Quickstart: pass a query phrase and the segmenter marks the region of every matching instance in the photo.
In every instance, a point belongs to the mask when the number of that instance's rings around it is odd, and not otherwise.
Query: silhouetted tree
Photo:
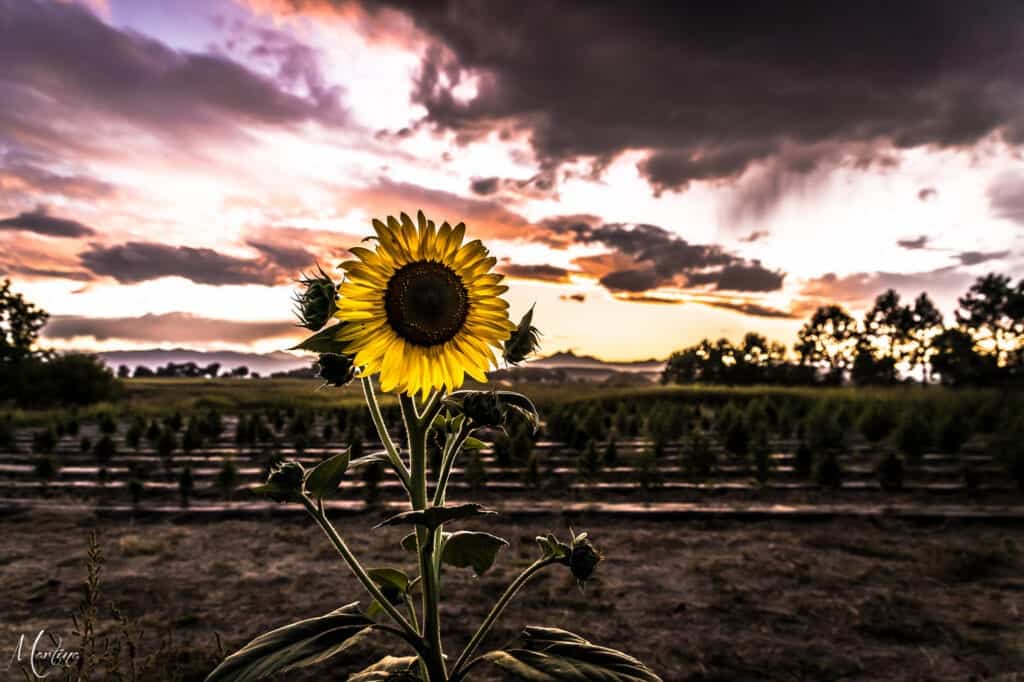
[[[827,366],[827,380],[831,383],[840,383],[846,370],[850,367],[858,336],[857,322],[837,304],[819,307],[798,333],[798,340],[795,349],[804,364]]]

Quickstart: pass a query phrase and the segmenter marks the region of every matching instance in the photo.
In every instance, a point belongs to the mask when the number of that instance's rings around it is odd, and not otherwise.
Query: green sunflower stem
[[[430,682],[445,682],[447,678],[441,638],[439,609],[440,587],[439,565],[434,556],[442,529],[433,531],[417,525],[416,532],[422,595],[422,628],[425,651],[422,657]],[[426,443],[427,431],[437,412],[428,408],[423,416],[418,415],[413,398],[402,393],[399,398],[408,438],[408,445],[410,454],[411,502],[415,511],[427,508],[426,461]]]
[[[462,425],[457,433],[450,437],[442,456],[442,463],[433,498],[433,506],[439,506],[445,503],[447,486],[453,466],[463,444],[470,434],[471,429],[467,419]]]
[[[508,587],[493,607],[472,637],[453,666],[451,680],[455,682],[461,679],[460,673],[464,675],[467,662],[489,632],[506,607],[531,578],[547,566],[552,564],[555,560],[548,558],[544,558],[536,561],[525,569]]]
[[[303,495],[302,500],[303,505],[321,528],[354,574],[364,587],[401,629],[405,636],[414,640],[419,640],[419,634],[406,619],[384,595],[348,547],[335,528],[325,515],[322,504],[316,504],[307,497]]]
[[[411,483],[409,471],[402,461],[398,451],[387,430],[373,387],[371,378],[363,376],[362,381],[364,396],[379,437],[385,449],[389,462],[406,489],[411,495]]]

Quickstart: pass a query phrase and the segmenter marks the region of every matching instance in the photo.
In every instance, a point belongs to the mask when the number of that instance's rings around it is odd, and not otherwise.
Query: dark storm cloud
[[[987,190],[991,209],[996,216],[1024,225],[1024,173],[1007,173],[998,177]]]
[[[196,283],[216,286],[254,284],[270,286],[288,281],[297,274],[288,263],[278,263],[269,258],[247,259],[226,255],[212,249],[177,246],[147,242],[129,242],[124,244],[111,246],[94,245],[80,255],[81,264],[96,275],[112,277],[121,283],[133,283],[175,276],[191,280]],[[308,265],[313,259],[307,256],[302,266]]]
[[[77,221],[61,218],[50,215],[44,210],[39,209],[31,212],[23,212],[15,216],[0,221],[0,230],[11,230],[26,231],[48,236],[68,238],[79,238],[96,234],[94,229]]]
[[[964,292],[974,279],[969,273],[959,270],[957,266],[948,266],[930,271],[911,273],[877,272],[862,272],[841,276],[831,273],[805,281],[800,293],[808,298],[802,311],[820,304],[836,302],[858,305],[868,304],[879,294],[890,288],[895,290],[905,297],[914,297],[926,290],[932,299],[953,299]]]
[[[98,318],[79,316],[53,316],[43,330],[43,336],[50,339],[72,339],[76,337],[91,337],[99,341],[111,339],[155,343],[165,342],[180,343],[224,342],[239,343],[250,343],[259,339],[284,337],[295,335],[296,325],[285,321],[237,321],[208,318],[180,312],[162,314],[148,314],[138,317]]]
[[[1009,255],[1009,251],[990,252],[968,251],[956,254],[955,258],[959,260],[962,265],[967,266],[976,265],[994,260],[1004,259]]]
[[[312,265],[314,258],[308,251],[300,247],[293,247],[270,243],[250,240],[246,244],[257,251],[265,258],[279,268],[292,271],[299,271]]]
[[[44,123],[52,115],[74,110],[79,124],[87,125],[91,115],[101,112],[160,133],[226,132],[245,122],[284,125],[313,120],[339,125],[346,119],[336,90],[310,78],[309,62],[290,66],[284,61],[278,79],[262,76],[225,56],[175,50],[135,32],[122,31],[107,25],[87,10],[71,3],[45,3],[15,0],[0,0],[0,61],[3,65],[3,95],[0,99],[0,122],[6,134],[43,144],[48,128]],[[304,79],[300,95],[290,87],[300,78]]]
[[[797,316],[792,312],[778,309],[751,302],[737,302],[722,300],[705,302],[706,305],[735,311],[749,316],[780,319],[792,319]]]
[[[563,294],[559,296],[560,300],[580,303],[584,303],[586,300],[586,294],[580,293],[573,293],[571,294]]]
[[[570,270],[563,268],[546,264],[514,264],[508,263],[500,266],[499,270],[504,274],[512,278],[564,283],[569,281]]]
[[[626,268],[618,268],[602,274],[599,281],[609,289],[634,292],[646,291],[663,286],[710,286],[717,290],[757,292],[773,291],[781,289],[785,274],[764,267],[759,261],[745,259],[730,253],[718,246],[692,244],[663,228],[648,224],[629,225],[618,223],[596,226],[570,218],[562,221],[554,220],[543,222],[553,231],[571,235],[574,241],[585,244],[601,244],[630,259],[636,265]],[[580,259],[577,263],[584,265],[587,261]]]
[[[926,235],[921,235],[915,238],[910,238],[897,240],[897,245],[903,249],[912,250],[921,250],[927,248],[930,241],[930,238]]]
[[[962,148],[997,130],[1014,145],[1024,141],[1022,110],[1024,10],[1018,2],[998,1],[979,3],[921,0],[896,3],[880,0],[845,4],[808,1],[780,3],[719,2],[639,3],[399,2],[390,3],[410,15],[419,28],[436,37],[439,46],[425,53],[414,98],[427,108],[426,121],[467,141],[500,128],[526,132],[543,169],[574,159],[596,159],[598,168],[628,148],[652,151],[639,168],[656,190],[683,188],[691,181],[735,178],[756,161],[771,161],[791,172],[810,172],[818,160],[852,156],[856,165],[869,165],[893,149],[923,146]],[[452,94],[471,73],[479,94],[468,101]]]
[[[471,190],[474,194],[483,195],[489,195],[494,193],[498,190],[500,178],[494,177],[489,177],[487,178],[472,178],[470,185]]]

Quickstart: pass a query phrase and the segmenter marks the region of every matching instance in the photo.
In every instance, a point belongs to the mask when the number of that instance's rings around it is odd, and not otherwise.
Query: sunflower
[[[508,304],[500,297],[509,288],[501,284],[502,276],[491,271],[497,262],[478,239],[464,244],[465,224],[451,226],[446,222],[438,228],[419,211],[416,226],[407,214],[373,222],[377,243],[375,251],[358,246],[349,250],[357,259],[340,264],[346,276],[339,289],[336,316],[344,323],[337,337],[366,377],[378,372],[382,390],[426,395],[432,388],[454,390],[462,385],[466,373],[481,383],[486,381],[485,371],[497,363],[495,352],[517,327],[508,318]]]

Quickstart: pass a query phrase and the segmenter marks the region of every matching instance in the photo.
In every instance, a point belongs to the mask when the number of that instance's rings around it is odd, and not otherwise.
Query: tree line
[[[942,315],[926,292],[906,304],[892,288],[879,295],[860,321],[836,303],[819,307],[801,328],[791,356],[784,344],[769,341],[758,333],[748,333],[740,343],[706,340],[671,354],[661,378],[662,382],[729,384],[836,385],[849,381],[858,385],[886,385],[915,380],[930,384],[935,381],[951,386],[1020,384],[1024,365],[1024,278],[1014,284],[1009,276],[992,273],[978,278],[958,301],[953,324],[946,326]]]

